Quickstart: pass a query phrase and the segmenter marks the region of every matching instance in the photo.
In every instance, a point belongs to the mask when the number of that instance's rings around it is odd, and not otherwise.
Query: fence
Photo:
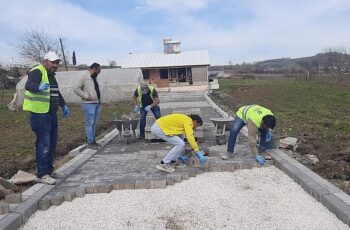
[[[0,108],[7,108],[7,104],[8,104],[12,101],[15,91],[15,89],[8,89],[0,88]]]

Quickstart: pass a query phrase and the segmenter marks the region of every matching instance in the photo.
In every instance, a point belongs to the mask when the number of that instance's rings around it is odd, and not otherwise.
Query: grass
[[[33,171],[34,167],[35,151],[34,146],[35,140],[35,136],[30,127],[28,113],[21,110],[17,112],[13,112],[4,107],[0,107],[0,128],[1,132],[0,145],[0,177],[9,178],[20,169],[26,171]],[[84,116],[81,107],[78,105],[68,105],[70,109],[71,114],[68,119],[63,119],[61,110],[58,111],[59,127],[59,139],[56,154],[59,160],[65,158],[69,151],[78,146],[85,143]],[[112,130],[115,126],[113,123],[114,116],[121,116],[123,113],[128,114],[132,109],[132,102],[120,102],[120,103],[102,106],[101,114],[97,128],[97,135],[100,137]]]
[[[219,79],[220,89],[215,98],[216,101],[222,104],[230,111],[237,111],[239,107],[249,104],[258,104],[263,106],[272,110],[277,119],[277,125],[274,131],[275,135],[282,137],[291,136],[296,137],[301,141],[297,151],[301,154],[314,154],[320,159],[320,163],[316,165],[313,169],[323,176],[329,179],[335,179],[350,180],[350,169],[348,160],[350,159],[350,86],[311,82],[287,80],[247,80]],[[329,167],[334,164],[335,166]]]

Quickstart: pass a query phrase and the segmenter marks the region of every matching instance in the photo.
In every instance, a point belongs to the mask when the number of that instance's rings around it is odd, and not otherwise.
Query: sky
[[[15,47],[21,42],[21,36],[27,31],[35,29],[44,31],[52,37],[63,38],[65,47],[71,52],[75,51],[77,59],[77,64],[90,64],[94,62],[106,64],[113,60],[119,65],[123,63],[129,53],[163,53],[163,38],[167,37],[181,41],[181,51],[202,50],[209,50],[211,65],[222,65],[232,63],[252,62],[284,57],[293,58],[311,56],[324,51],[328,48],[343,48],[350,52],[350,0],[191,0],[49,0],[0,0],[0,64],[13,64],[22,62]]]

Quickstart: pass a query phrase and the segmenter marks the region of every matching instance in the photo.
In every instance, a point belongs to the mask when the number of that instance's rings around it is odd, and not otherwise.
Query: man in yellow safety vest
[[[36,136],[36,140],[35,144],[36,150],[36,159],[37,181],[46,184],[55,184],[56,180],[52,178],[54,169],[53,164],[58,137],[57,111],[60,106],[62,109],[64,118],[69,117],[69,110],[59,90],[55,75],[60,59],[55,52],[48,52],[44,57],[43,62],[30,70],[27,81],[25,85],[25,93],[24,97],[23,110],[30,112],[30,121],[31,127]]]
[[[231,156],[233,156],[237,136],[241,129],[247,124],[248,130],[248,137],[251,153],[255,155],[256,161],[261,165],[265,164],[265,159],[271,158],[265,153],[266,147],[266,142],[270,140],[271,136],[270,129],[274,129],[276,122],[276,118],[270,110],[258,105],[249,105],[240,107],[232,123],[227,148],[227,153],[222,155],[222,160],[227,160]],[[257,147],[257,134],[260,133],[259,143],[259,147]]]

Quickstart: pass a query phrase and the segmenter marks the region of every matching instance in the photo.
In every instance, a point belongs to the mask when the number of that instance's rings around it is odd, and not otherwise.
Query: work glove
[[[182,155],[177,159],[183,163],[185,163],[189,158],[189,157]]]
[[[256,158],[256,160],[259,164],[261,166],[265,164],[265,160],[263,156],[258,154],[258,156],[257,154],[255,160]]]
[[[65,106],[62,106],[63,116],[65,118],[67,118],[70,114],[70,113],[69,109],[67,105],[63,105]]]
[[[267,130],[266,133],[266,142],[270,142],[272,138],[272,134],[270,130]]]
[[[41,92],[49,89],[49,84],[47,83],[43,83],[39,85],[39,91]]]
[[[139,106],[137,105],[135,105],[133,111],[135,113],[139,112]]]
[[[149,105],[145,107],[144,110],[148,112],[151,110],[151,105]]]
[[[202,151],[198,151],[195,153],[196,157],[198,157],[200,161],[200,164],[205,164],[207,162],[207,158],[204,156],[204,152]]]

